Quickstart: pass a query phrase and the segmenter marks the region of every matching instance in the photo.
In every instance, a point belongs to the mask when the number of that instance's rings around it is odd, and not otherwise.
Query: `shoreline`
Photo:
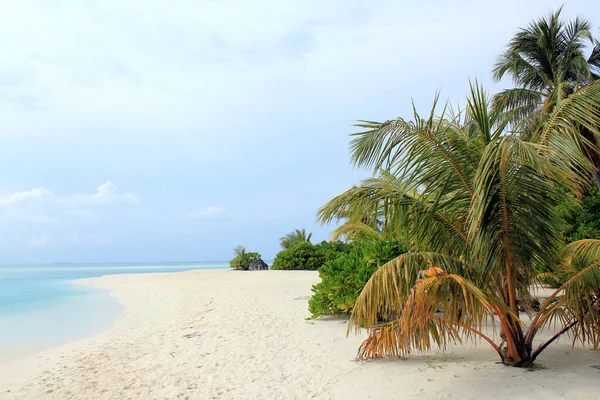
[[[483,391],[492,398],[565,399],[597,399],[597,380],[600,375],[591,365],[600,363],[600,352],[579,348],[572,349],[567,339],[552,345],[539,360],[540,370],[530,371],[497,365],[495,352],[484,343],[452,347],[445,353],[412,356],[405,360],[385,359],[369,362],[353,362],[357,347],[366,336],[346,335],[346,318],[308,319],[307,300],[311,293],[311,285],[319,281],[317,271],[262,271],[202,270],[169,273],[107,275],[102,277],[77,280],[75,284],[89,285],[110,291],[123,307],[123,311],[107,329],[85,338],[0,362],[0,398],[18,399],[37,398],[60,399],[99,398],[177,398],[203,399],[210,398],[243,399],[267,398],[328,399],[403,398],[478,399]]]
[[[8,270],[7,286],[9,295],[7,299],[9,312],[0,314],[0,326],[13,328],[0,328],[0,362],[89,337],[108,328],[123,311],[123,307],[116,297],[110,295],[113,289],[96,287],[93,281],[87,283],[87,279],[123,274],[128,275],[179,272],[208,268],[213,269],[227,268],[228,264],[224,262],[206,262],[200,263],[183,262],[179,263],[145,263],[141,265],[124,263],[116,264],[75,264],[29,265],[15,270],[10,266],[0,267],[0,272]],[[22,272],[21,268],[26,270],[21,280],[13,280],[10,274]],[[28,304],[27,289],[33,295],[35,300]],[[69,330],[64,328],[74,319],[78,321],[78,325],[71,325]],[[18,306],[18,301],[24,301],[25,307],[20,311]],[[40,300],[40,293],[47,298]],[[40,277],[38,273],[44,273],[45,277]],[[16,282],[16,290],[11,285]],[[16,310],[10,312],[11,306]],[[189,268],[182,271],[182,267]]]
[[[2,315],[0,322],[7,327],[15,327],[14,331],[8,331],[2,334],[0,346],[0,362],[7,361],[90,337],[109,328],[113,322],[123,311],[123,306],[115,297],[110,295],[110,290],[97,288],[92,285],[81,285],[69,280],[66,285],[78,287],[76,297],[63,299],[60,303],[54,304],[44,309],[36,309]],[[80,324],[68,330],[62,328],[75,317]],[[86,309],[92,309],[92,313],[85,313]]]

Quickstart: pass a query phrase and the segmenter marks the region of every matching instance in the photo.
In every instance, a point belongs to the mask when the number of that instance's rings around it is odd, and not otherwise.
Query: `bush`
[[[563,207],[561,211],[566,219],[567,225],[565,234],[567,242],[571,242],[584,239],[600,239],[600,192],[595,185],[585,193],[580,206]]]
[[[248,270],[250,263],[256,260],[262,256],[257,252],[246,252],[246,250],[243,246],[239,246],[234,249],[236,255],[230,262],[230,267],[237,270]]]
[[[327,261],[333,260],[339,257],[344,254],[348,254],[352,249],[353,245],[339,241],[331,242],[323,241],[316,245]]]
[[[314,245],[306,241],[301,242],[297,242],[287,249],[281,251],[276,256],[271,269],[276,270],[316,270],[322,266],[325,262],[335,259],[350,251],[351,246],[340,242],[334,242],[332,243],[324,241],[319,244]]]
[[[595,185],[586,191],[580,205],[577,205],[569,201],[559,205],[558,210],[559,215],[564,219],[564,225],[562,231],[565,241],[565,245],[572,242],[584,239],[600,239],[600,192]],[[557,257],[556,262],[538,266],[538,272],[540,272],[538,279],[541,284],[553,288],[557,288],[561,286],[573,276],[573,271],[564,271],[561,266]]]
[[[360,242],[356,243],[350,252],[327,262],[318,270],[322,281],[312,287],[313,295],[309,301],[309,310],[314,318],[325,315],[342,313],[347,314],[351,312],[358,297],[363,288],[376,270],[382,265],[398,256],[407,250],[395,239],[380,239]]]
[[[271,269],[276,270],[317,270],[325,261],[325,256],[319,251],[318,247],[308,242],[297,242],[287,249],[281,251],[276,256]]]

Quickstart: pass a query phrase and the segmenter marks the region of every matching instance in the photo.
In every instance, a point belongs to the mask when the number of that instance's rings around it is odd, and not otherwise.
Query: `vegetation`
[[[539,120],[547,117],[568,98],[584,86],[600,79],[600,43],[592,37],[591,23],[585,19],[577,18],[566,23],[560,20],[561,9],[547,17],[533,22],[526,28],[519,30],[510,42],[498,61],[493,71],[494,78],[498,81],[508,75],[517,87],[505,90],[494,96],[494,109],[501,111],[505,111],[513,123],[519,123],[527,119]],[[592,173],[598,188],[600,188],[600,143],[595,133],[598,127],[582,125],[579,129],[580,137],[575,137],[582,152],[594,165]],[[593,47],[590,55],[586,57],[586,47],[587,43]]]
[[[306,241],[299,241],[288,248],[278,253],[272,265],[271,269],[280,270],[316,270],[326,262],[337,258],[341,255],[350,251],[350,245],[339,242],[324,242],[314,245]]]
[[[565,245],[568,243],[586,239],[600,239],[600,191],[593,185],[584,195],[580,204],[572,200],[559,205],[558,211],[565,224],[563,230],[566,242]],[[540,273],[539,279],[542,284],[550,287],[557,288],[568,281],[573,275],[573,270],[563,268],[558,262],[553,265],[542,265],[537,269]]]
[[[595,187],[593,187],[585,193],[580,206],[572,202],[565,204],[561,210],[567,224],[565,234],[568,242],[586,239],[600,239],[600,190]]]
[[[312,232],[307,234],[304,228],[302,229],[297,229],[290,233],[279,239],[281,247],[285,250],[289,248],[293,245],[300,242],[309,242],[312,236]]]
[[[319,268],[319,275],[323,281],[313,286],[312,290],[314,294],[309,301],[309,309],[313,318],[331,314],[343,313],[347,314],[351,312],[360,293],[367,282],[378,268],[385,263],[406,251],[396,239],[375,239],[355,243],[350,252],[343,254],[337,258],[329,261]]]
[[[240,245],[234,249],[235,256],[230,262],[230,267],[237,270],[248,270],[250,263],[256,260],[262,256],[256,252],[247,252],[245,248]]]
[[[484,338],[496,351],[504,364],[516,366],[529,366],[548,345],[567,332],[580,341],[593,341],[600,331],[600,313],[597,290],[600,286],[600,240],[575,241],[558,254],[563,242],[558,205],[578,198],[580,189],[588,183],[594,167],[580,150],[579,133],[583,125],[596,135],[600,124],[600,82],[593,82],[575,90],[543,118],[516,119],[507,117],[507,111],[490,106],[489,98],[477,83],[472,85],[466,109],[455,115],[445,108],[437,115],[435,104],[425,119],[415,112],[413,120],[399,119],[382,123],[361,121],[362,132],[355,134],[351,144],[353,162],[358,166],[372,168],[374,177],[333,199],[319,210],[318,217],[324,223],[343,218],[363,223],[377,217],[378,231],[410,239],[411,250],[386,263],[375,272],[362,291],[352,312],[350,327],[369,329],[369,336],[359,349],[359,359],[391,355],[404,356],[415,350],[427,351],[434,345],[444,348],[463,339]],[[518,304],[532,305],[530,288],[537,278],[537,264],[550,264],[560,257],[562,268],[579,271],[543,302],[527,330],[519,317]],[[558,333],[535,350],[533,344],[537,331],[552,324],[560,326]],[[483,330],[494,318],[500,323],[502,341],[497,343]]]

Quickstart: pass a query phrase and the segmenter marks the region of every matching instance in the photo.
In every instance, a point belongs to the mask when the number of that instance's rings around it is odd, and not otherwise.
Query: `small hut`
[[[268,264],[266,264],[259,256],[256,260],[252,261],[248,264],[248,270],[253,271],[264,270],[268,270],[269,268]]]

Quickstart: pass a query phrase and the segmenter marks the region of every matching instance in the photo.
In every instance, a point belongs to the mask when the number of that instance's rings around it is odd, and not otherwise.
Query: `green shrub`
[[[357,299],[366,283],[380,266],[395,258],[406,251],[398,241],[393,239],[380,239],[356,243],[350,252],[327,262],[318,270],[322,281],[312,287],[313,295],[309,301],[309,309],[313,318],[325,315],[342,313],[349,314],[352,310]]]
[[[230,261],[230,267],[237,270],[248,270],[250,263],[256,260],[262,256],[257,252],[246,252],[246,249],[242,246],[237,246],[234,250],[236,256]]]
[[[567,223],[565,235],[568,243],[579,240],[586,239],[600,239],[600,192],[595,185],[585,193],[580,206],[573,206],[569,207],[563,206],[562,211]]]
[[[324,256],[326,260],[325,261],[333,260],[341,256],[341,255],[349,253],[352,249],[353,245],[339,241],[330,242],[326,241],[322,241],[320,244],[315,245]]]
[[[287,249],[281,251],[276,256],[271,269],[276,270],[317,270],[325,261],[325,256],[319,251],[318,247],[308,242],[297,242]]]
[[[295,243],[290,247],[278,253],[276,256],[271,269],[278,270],[317,270],[326,262],[337,258],[349,252],[352,246],[341,242],[334,242],[332,243],[324,241],[315,245],[305,241]]]
[[[600,192],[595,185],[586,191],[580,205],[573,204],[573,202],[569,201],[559,205],[557,209],[559,214],[564,221],[562,232],[565,240],[565,244],[584,239],[600,239]],[[544,285],[554,288],[560,287],[573,276],[573,270],[565,271],[562,268],[557,257],[555,262],[538,266],[539,278],[539,282]]]

